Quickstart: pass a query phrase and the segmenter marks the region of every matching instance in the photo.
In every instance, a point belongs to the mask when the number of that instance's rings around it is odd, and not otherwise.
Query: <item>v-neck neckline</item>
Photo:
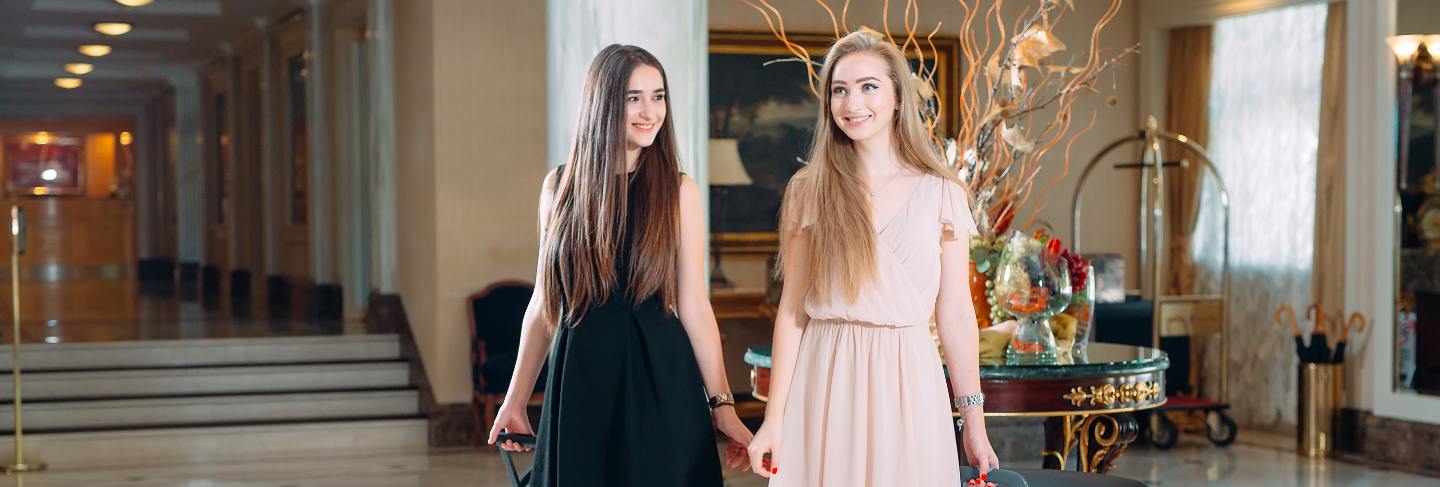
[[[903,203],[892,212],[887,219],[884,220],[884,224],[874,228],[874,231],[877,235],[882,233],[891,226],[900,214],[904,213],[914,199],[925,183],[927,178],[931,174],[922,172],[918,181],[914,185]],[[872,219],[875,219],[875,213],[876,207],[873,201],[871,203]]]

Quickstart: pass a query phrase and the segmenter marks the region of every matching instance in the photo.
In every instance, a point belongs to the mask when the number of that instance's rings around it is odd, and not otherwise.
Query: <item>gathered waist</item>
[[[844,325],[892,329],[915,328],[928,331],[928,323],[914,324],[884,323],[876,323],[864,321],[841,319],[831,319],[811,318],[807,325],[835,325],[844,326]]]

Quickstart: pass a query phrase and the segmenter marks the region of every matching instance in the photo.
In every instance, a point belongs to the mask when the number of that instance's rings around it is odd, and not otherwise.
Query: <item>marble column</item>
[[[307,216],[311,273],[314,284],[310,314],[322,318],[340,318],[342,297],[335,273],[336,244],[334,234],[331,128],[331,51],[330,26],[327,0],[310,0],[306,17],[307,25],[308,55],[306,85],[308,156]]]
[[[199,76],[193,69],[176,68],[166,71],[166,77],[173,89],[175,100],[175,129],[177,137],[175,168],[176,219],[177,251],[182,295],[197,290],[199,267],[204,260],[202,240],[203,234],[204,185],[200,147],[201,137],[201,89]]]
[[[396,125],[394,46],[394,0],[370,0],[368,24],[371,30],[370,49],[370,149],[373,166],[369,172],[369,187],[371,198],[371,217],[370,228],[372,280],[375,292],[387,295],[396,294],[396,192],[395,183],[396,149]]]
[[[604,47],[613,43],[637,45],[653,53],[664,67],[668,78],[670,98],[679,146],[682,169],[706,187],[705,171],[708,148],[708,59],[707,1],[639,0],[547,0],[548,135],[548,160],[551,167],[564,163],[572,144],[585,74],[594,56]]]

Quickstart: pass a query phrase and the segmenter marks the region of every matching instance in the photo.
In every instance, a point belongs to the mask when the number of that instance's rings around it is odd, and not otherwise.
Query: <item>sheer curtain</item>
[[[1209,152],[1225,181],[1231,199],[1230,246],[1231,287],[1230,291],[1231,397],[1235,419],[1243,424],[1264,427],[1294,426],[1295,362],[1289,330],[1273,326],[1273,311],[1282,304],[1293,304],[1302,314],[1312,298],[1317,152],[1327,7],[1321,3],[1284,8],[1220,20],[1215,26],[1209,106]],[[1215,182],[1206,180],[1192,254],[1204,284],[1201,289],[1218,289],[1222,240]],[[1218,350],[1210,348],[1206,356],[1218,361]]]

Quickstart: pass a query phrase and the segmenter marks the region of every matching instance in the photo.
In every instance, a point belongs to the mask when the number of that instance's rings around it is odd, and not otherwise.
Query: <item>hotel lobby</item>
[[[487,441],[524,351],[523,336],[547,248],[536,218],[559,197],[541,189],[546,177],[581,151],[590,63],[609,44],[640,45],[661,63],[678,169],[699,189],[704,249],[696,247],[729,393],[711,407],[732,409],[750,432],[762,427],[776,384],[790,385],[782,337],[786,190],[810,163],[817,124],[835,93],[822,76],[827,48],[850,33],[870,28],[898,48],[911,71],[897,75],[917,101],[928,146],[966,195],[975,230],[966,239],[963,288],[940,288],[972,316],[985,427],[1000,466],[1032,485],[1440,486],[1440,199],[1440,63],[1440,1],[1414,0],[8,0],[0,3],[0,167],[9,233],[1,237],[0,362],[14,387],[0,387],[0,486],[513,486],[532,464],[535,453],[505,453]],[[524,409],[535,429],[555,396],[542,374]],[[767,475],[724,466],[724,486],[767,486]],[[937,355],[948,365],[945,324],[938,306],[929,324]],[[593,455],[664,455],[618,441]],[[715,455],[724,463],[737,449],[717,432]],[[883,484],[832,477],[814,487]]]

